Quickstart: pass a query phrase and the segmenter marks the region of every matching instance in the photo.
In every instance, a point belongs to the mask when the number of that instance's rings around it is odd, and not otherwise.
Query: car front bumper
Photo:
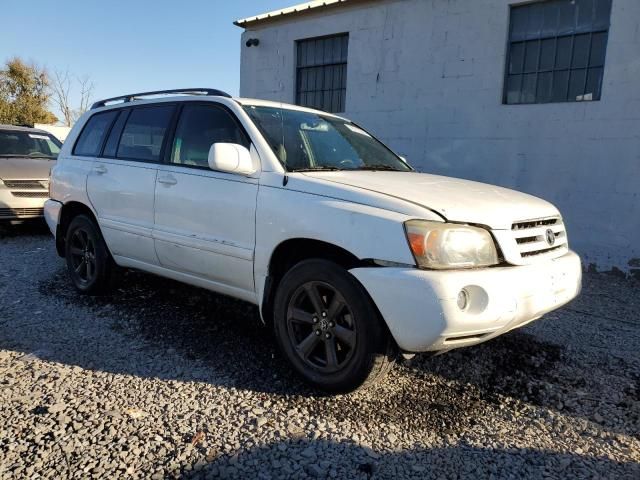
[[[36,190],[18,191],[13,191],[7,188],[0,181],[0,220],[17,220],[39,218],[43,216],[43,205],[48,195],[47,190],[40,191]]]
[[[576,253],[571,251],[561,257],[526,266],[514,266],[452,271],[430,271],[413,268],[359,268],[349,271],[358,279],[368,292],[382,315],[399,347],[406,352],[442,351],[481,343],[515,328],[522,326],[567,303],[576,297],[581,289],[582,272],[580,259]],[[463,289],[468,293],[467,308],[461,309],[458,304],[458,296]]]

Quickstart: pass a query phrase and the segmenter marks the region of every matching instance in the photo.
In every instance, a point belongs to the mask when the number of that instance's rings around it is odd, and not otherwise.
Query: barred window
[[[548,0],[511,8],[509,39],[503,102],[507,104],[520,104],[585,101],[600,100],[611,9],[611,0]]]
[[[296,104],[335,113],[345,111],[347,68],[348,46],[348,33],[333,36],[301,40],[297,42],[297,67],[296,90]]]

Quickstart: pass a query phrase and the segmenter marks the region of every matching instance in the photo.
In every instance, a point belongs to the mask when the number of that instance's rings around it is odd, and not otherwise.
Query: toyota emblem
[[[554,245],[556,240],[556,236],[552,229],[548,229],[546,232],[546,240],[549,245],[552,246]]]

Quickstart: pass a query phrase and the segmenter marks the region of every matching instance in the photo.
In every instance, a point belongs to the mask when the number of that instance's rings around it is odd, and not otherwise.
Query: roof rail
[[[133,101],[140,97],[155,95],[180,94],[200,95],[209,96],[220,96],[230,98],[232,96],[221,90],[206,88],[185,88],[183,89],[175,89],[154,91],[131,94],[101,100],[94,103],[91,107],[91,109],[102,107],[109,103],[121,100],[124,103]]]

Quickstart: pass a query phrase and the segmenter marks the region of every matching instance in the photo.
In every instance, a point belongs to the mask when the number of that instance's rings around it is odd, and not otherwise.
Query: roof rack
[[[101,100],[94,103],[91,107],[91,109],[99,108],[104,106],[108,103],[119,101],[124,103],[134,101],[136,98],[155,95],[178,94],[200,95],[209,96],[219,96],[231,98],[231,95],[221,90],[206,88],[186,88],[184,89],[175,89],[154,91],[131,94]]]

